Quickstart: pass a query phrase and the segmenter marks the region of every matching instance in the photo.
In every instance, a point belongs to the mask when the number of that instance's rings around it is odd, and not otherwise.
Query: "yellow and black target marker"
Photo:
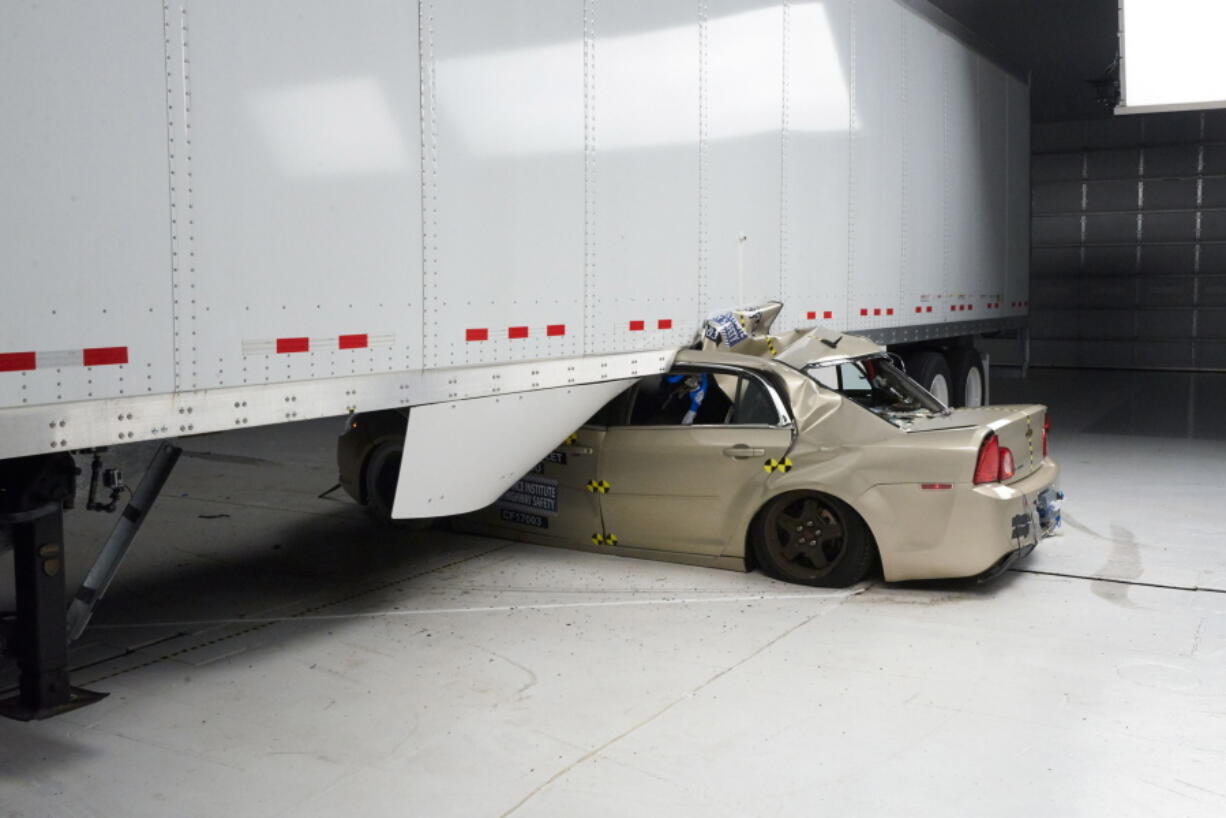
[[[766,342],[768,350],[772,356],[777,356],[778,351],[773,338],[768,336]]]
[[[786,473],[792,469],[792,462],[788,457],[781,460],[769,459],[764,464],[764,470],[768,473],[772,473],[777,471]]]
[[[608,493],[611,487],[607,481],[601,480],[591,480],[586,484],[587,491],[595,493]]]
[[[614,534],[606,534],[596,533],[592,535],[592,542],[597,545],[605,545],[616,546],[618,543],[618,537]]]
[[[576,432],[570,435],[564,440],[563,445],[574,445],[576,442],[578,433]]]
[[[1033,431],[1031,417],[1027,415],[1026,420],[1027,427],[1026,436],[1028,449],[1029,461],[1033,466],[1034,458]]]

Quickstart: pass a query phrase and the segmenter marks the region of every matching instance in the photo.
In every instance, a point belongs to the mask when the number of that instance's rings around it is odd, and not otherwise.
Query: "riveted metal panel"
[[[1008,270],[1000,311],[1004,314],[1025,314],[1030,298],[1030,250],[1032,243],[1030,228],[1030,192],[1031,188],[1030,165],[1030,90],[1028,85],[1010,78],[1006,83],[1008,100],[1007,155],[1006,166],[1008,192],[1007,244]]]
[[[0,137],[0,355],[13,355],[0,370],[0,406],[18,406],[160,392],[173,389],[172,314],[169,281],[170,257],[167,194],[167,91],[160,4],[0,3],[0,95],[4,111]],[[85,367],[84,349],[125,348],[127,362]]]
[[[970,297],[977,283],[972,275],[982,237],[979,222],[981,207],[980,197],[983,186],[983,173],[977,126],[978,110],[978,65],[973,56],[949,43],[944,47],[945,115],[946,140],[944,192],[944,232],[946,244],[944,286],[947,293],[959,298]]]
[[[419,86],[416,9],[394,0],[362,0],[342,6],[322,1],[272,0],[255,4],[236,0],[190,0],[176,17],[181,32],[182,128],[176,133],[174,179],[177,221],[180,389],[197,389],[409,369],[420,366],[421,259]],[[342,344],[341,336],[365,338]]]
[[[969,173],[997,200],[984,143],[999,142],[999,113],[987,66],[929,21],[941,19],[912,0],[735,0],[599,3],[594,0],[361,2],[197,0],[99,11],[61,0],[0,11],[0,86],[20,125],[1,134],[6,258],[31,276],[5,292],[14,319],[0,326],[0,394],[7,409],[3,456],[207,432],[232,427],[573,385],[658,371],[709,310],[782,296],[788,304],[779,329],[821,321],[897,343],[1019,327],[1026,300],[1024,279],[989,314],[994,231],[963,178],[954,196],[974,244],[946,235],[948,180]],[[1009,78],[1005,116],[1007,197],[1009,281],[1025,271],[1027,176],[1026,85]],[[926,312],[953,257],[959,281],[976,281],[957,315]],[[903,21],[941,51],[926,76],[909,77]],[[935,212],[940,239],[908,274],[904,213],[919,247]],[[950,101],[949,65],[975,66],[974,98]],[[950,154],[949,110],[958,106],[978,114],[955,117],[967,153]],[[910,146],[902,122],[908,110],[926,126],[927,140]],[[1198,264],[1212,266],[1214,245],[1205,244]],[[29,93],[55,80],[56,97]],[[113,325],[127,337],[93,337]]]
[[[976,224],[980,232],[976,241],[973,267],[968,274],[972,291],[980,300],[1001,301],[1007,288],[1009,256],[1008,234],[1009,228],[1009,135],[1009,86],[1014,80],[1002,70],[980,56],[977,60],[978,81],[977,88],[978,142],[974,153],[980,181],[976,191]]]
[[[848,181],[847,160],[849,144],[851,63],[851,0],[828,0],[824,2],[792,2],[785,4],[784,103],[782,242],[782,297],[785,307],[778,320],[781,326],[802,326],[818,323],[836,327],[847,327],[852,317],[847,314],[848,258]]]
[[[587,135],[585,131],[585,15],[581,0],[541,0],[531,3],[495,3],[478,0],[426,2],[429,104],[425,172],[429,176],[424,331],[429,341],[424,360],[429,368],[581,354],[583,350],[586,230]],[[549,334],[549,326],[562,327],[561,334]]]
[[[902,195],[902,235],[901,262],[903,282],[900,306],[911,321],[933,323],[947,320],[948,292],[944,286],[946,263],[943,197],[946,169],[944,162],[932,162],[932,156],[943,156],[945,149],[945,122],[942,112],[945,96],[943,54],[944,35],[924,20],[908,16],[903,21],[901,36],[904,63],[901,78],[903,94],[902,117],[903,144]]]
[[[856,327],[873,329],[897,323],[887,311],[901,307],[903,164],[904,135],[897,116],[903,109],[902,85],[898,80],[904,72],[902,34],[905,12],[894,0],[864,0],[854,5],[853,36],[853,79],[850,166],[851,181],[849,241],[851,277],[848,288],[848,310]],[[941,109],[934,107],[930,115],[939,117]]]
[[[783,95],[783,3],[763,0],[711,0],[707,5],[703,75],[705,102],[704,190],[705,298],[712,310],[779,298],[781,267],[781,131]]]
[[[589,157],[587,230],[589,235],[588,352],[679,346],[692,340],[702,320],[698,309],[700,221],[699,121],[700,117],[700,22],[694,3],[687,0],[639,1],[595,4],[590,18],[586,91]]]

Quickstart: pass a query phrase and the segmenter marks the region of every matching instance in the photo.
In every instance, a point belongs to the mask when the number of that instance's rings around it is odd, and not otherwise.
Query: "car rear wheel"
[[[907,374],[946,406],[950,405],[952,379],[950,369],[942,354],[933,350],[919,350],[908,357],[907,364]]]
[[[962,407],[977,407],[985,405],[985,382],[982,360],[978,351],[973,348],[965,347],[952,350],[948,356],[948,363],[952,376],[952,405]]]
[[[785,581],[821,587],[845,587],[863,580],[872,568],[876,551],[866,526],[847,505],[831,497],[813,492],[792,492],[778,497],[768,503],[757,518],[751,540],[757,562],[770,575]]]

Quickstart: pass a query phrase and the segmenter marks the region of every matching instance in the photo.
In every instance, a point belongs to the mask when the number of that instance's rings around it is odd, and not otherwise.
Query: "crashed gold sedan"
[[[670,372],[642,378],[603,408],[490,507],[451,520],[457,529],[529,542],[739,570],[757,567],[782,580],[818,586],[846,586],[863,580],[879,566],[886,581],[995,576],[1029,553],[1059,522],[1056,464],[1049,458],[1046,407],[1028,405],[949,409],[907,376],[897,358],[867,339],[820,329],[769,335],[778,304],[760,310],[727,313],[710,321],[697,348],[680,351]],[[341,441],[341,483],[361,502],[388,507],[399,459],[378,467],[379,441],[398,430],[394,421],[383,434],[378,423],[357,424]],[[380,490],[380,473],[394,480]]]
[[[776,336],[754,331],[774,316],[731,314],[741,329],[739,338],[735,326],[710,327],[701,349],[681,351],[669,373],[643,378],[599,412],[489,508],[455,519],[459,528],[523,541],[741,570],[758,566],[779,579],[812,585],[845,586],[864,580],[878,564],[887,581],[996,575],[1030,551],[1058,522],[1055,483],[1059,467],[1048,457],[1046,407],[1035,405],[948,409],[910,379],[883,348],[863,338],[818,329]]]

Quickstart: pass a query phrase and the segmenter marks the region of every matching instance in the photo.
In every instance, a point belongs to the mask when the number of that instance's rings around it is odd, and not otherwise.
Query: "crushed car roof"
[[[809,365],[885,353],[885,348],[864,337],[837,332],[818,326],[773,335],[770,330],[783,305],[779,302],[771,302],[759,307],[729,311],[709,318],[705,323],[698,350],[686,350],[678,355],[678,361],[738,364],[744,365],[746,356],[778,361],[799,369]]]

